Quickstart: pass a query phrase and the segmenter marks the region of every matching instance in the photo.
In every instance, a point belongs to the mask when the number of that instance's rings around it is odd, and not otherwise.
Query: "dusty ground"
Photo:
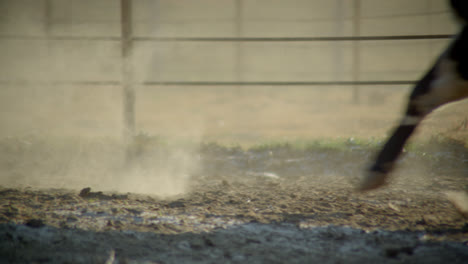
[[[337,88],[285,87],[198,88],[170,87],[138,87],[136,111],[137,131],[142,131],[132,151],[135,157],[126,167],[122,145],[121,91],[115,87],[81,87],[51,90],[9,88],[1,89],[0,136],[0,263],[405,263],[468,263],[468,222],[446,198],[446,191],[467,191],[468,155],[466,149],[468,100],[439,110],[426,119],[413,139],[433,141],[439,137],[457,139],[462,142],[430,142],[430,146],[407,152],[388,187],[372,193],[357,194],[353,188],[379,143],[399,117],[408,91],[407,87],[369,87],[362,90],[361,104],[351,103],[351,91]],[[300,142],[317,139],[326,146],[315,144],[308,147]],[[221,142],[225,147],[214,144],[198,146],[199,142]],[[355,143],[362,139],[374,142],[372,146]],[[289,142],[300,146],[279,145],[274,142]],[[171,136],[183,142],[169,143]]]
[[[373,152],[367,148],[349,142],[345,150],[316,147],[301,150],[287,146],[268,146],[247,150],[205,144],[199,151],[200,168],[191,174],[187,193],[165,198],[151,195],[103,192],[77,185],[66,189],[41,189],[25,187],[1,187],[0,192],[0,263],[312,263],[468,263],[468,222],[457,211],[444,195],[446,191],[463,191],[467,185],[467,154],[465,148],[448,144],[438,147],[439,151],[432,156],[410,153],[403,159],[391,185],[383,190],[365,194],[354,193],[352,184]],[[137,167],[145,165],[136,161],[133,166]]]

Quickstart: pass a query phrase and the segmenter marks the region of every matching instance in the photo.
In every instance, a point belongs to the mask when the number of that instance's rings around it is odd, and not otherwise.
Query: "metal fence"
[[[328,23],[324,30],[332,25],[334,35],[296,36],[264,36],[248,32],[249,26],[249,9],[253,4],[247,0],[225,0],[220,4],[229,4],[233,15],[225,19],[229,21],[230,36],[219,36],[219,32],[211,36],[196,36],[197,31],[187,36],[165,36],[152,34],[141,25],[147,6],[158,5],[159,11],[155,14],[147,14],[146,17],[155,15],[156,21],[144,23],[158,23],[157,16],[171,12],[170,8],[183,8],[181,1],[179,6],[168,3],[161,6],[158,1],[142,0],[97,1],[51,0],[36,1],[18,0],[2,0],[0,4],[4,11],[15,9],[19,10],[28,4],[37,6],[44,14],[40,17],[34,15],[41,29],[33,30],[32,34],[27,34],[16,31],[15,27],[22,24],[4,13],[2,17],[10,23],[5,23],[0,34],[0,43],[16,41],[31,42],[45,42],[46,50],[53,49],[54,43],[68,43],[72,42],[87,43],[95,42],[104,43],[113,50],[109,56],[113,58],[113,62],[119,62],[119,66],[111,65],[113,74],[107,74],[105,78],[49,78],[34,78],[28,79],[20,75],[4,75],[0,80],[0,84],[36,85],[41,82],[48,85],[121,85],[123,94],[125,138],[130,141],[135,132],[135,85],[186,86],[288,86],[296,85],[305,86],[352,86],[352,100],[359,103],[359,85],[409,85],[415,82],[415,78],[363,78],[363,57],[370,57],[361,53],[366,49],[362,43],[384,43],[430,41],[443,41],[435,45],[445,44],[453,35],[454,29],[447,20],[449,13],[445,6],[430,7],[432,1],[423,0],[413,1],[428,4],[427,12],[416,12],[417,6],[400,14],[387,14],[378,8],[375,16],[369,16],[369,6],[375,6],[375,2],[363,0],[344,1],[340,0],[332,1],[336,10],[332,18],[320,17],[305,21],[310,24]],[[263,47],[245,47],[259,43],[266,45],[296,43],[296,59],[301,57],[301,52],[306,52],[313,43],[324,43],[328,46],[343,42],[349,56],[346,62],[340,61],[344,54],[333,55],[334,65],[346,64],[349,70],[346,78],[325,79],[303,78],[278,80],[279,77],[265,78],[266,74],[246,76],[245,72],[252,68],[258,69],[257,63],[262,57],[249,62],[250,56]],[[205,53],[209,54],[211,45],[229,45],[229,52],[233,53],[225,63],[232,65],[226,68],[233,73],[219,79],[213,78],[209,79],[189,78],[180,81],[176,78],[142,78],[141,70],[146,63],[139,63],[139,59],[145,57],[145,52],[137,53],[140,45],[154,45],[158,43],[168,43],[172,45],[181,45],[203,43],[207,45]],[[447,29],[426,30],[419,34],[366,34],[362,26],[363,22],[378,19],[395,19],[399,21],[416,16],[427,22],[430,27],[435,27],[443,20]],[[85,8],[88,13],[95,9],[96,14],[89,15],[110,25],[95,31],[87,30],[85,35],[80,33],[81,28],[71,34],[64,30],[60,31],[60,21],[69,19],[72,24],[88,26],[85,21],[75,17],[69,18],[64,12],[73,8]],[[201,17],[183,19],[179,22],[170,21],[162,15],[161,21],[173,27],[188,27],[197,20],[207,24],[229,23],[219,18],[212,20]],[[200,5],[207,4],[206,9],[219,7],[219,3],[209,0],[199,1]],[[271,21],[260,16],[259,21],[254,24],[260,28]],[[120,12],[104,15],[100,14],[105,8]],[[298,0],[289,2],[293,10],[295,4],[306,4]],[[336,46],[333,51],[343,53],[343,47]],[[96,5],[100,8],[86,9],[85,5]],[[423,67],[433,57],[429,53]],[[115,45],[119,46],[120,54],[116,53]],[[274,6],[280,2],[274,1],[269,3]],[[317,6],[326,2],[318,0]],[[221,48],[216,53],[224,53]],[[33,32],[45,32],[40,35]],[[286,51],[281,56],[288,56]],[[301,75],[308,75],[305,70]],[[3,64],[4,70],[9,66]],[[409,19],[408,26],[413,22]],[[299,16],[297,20],[305,19]],[[408,75],[416,76],[414,72]],[[278,21],[284,19],[279,16]]]

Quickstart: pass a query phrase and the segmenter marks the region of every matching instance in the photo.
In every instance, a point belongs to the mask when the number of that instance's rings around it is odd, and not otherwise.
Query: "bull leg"
[[[448,48],[440,57],[431,69],[417,84],[413,90],[410,97],[406,113],[400,124],[393,133],[377,156],[374,164],[370,167],[366,176],[357,189],[364,191],[374,189],[384,185],[388,175],[392,170],[405,144],[423,118],[432,111],[441,105],[468,97],[468,26],[465,25],[459,34]],[[452,0],[452,4],[455,10],[465,19],[468,17],[468,1]]]
[[[468,1],[464,0],[451,0],[450,3],[455,13],[461,20],[463,26],[461,31],[448,48],[439,58],[432,69],[420,80],[413,90],[410,97],[406,114],[399,125],[388,140],[378,155],[373,165],[369,168],[368,173],[358,188],[362,191],[374,189],[384,185],[388,175],[392,170],[406,142],[424,117],[439,106],[448,103],[468,97],[468,28],[467,24],[468,16]]]
[[[399,125],[394,131],[377,156],[373,165],[369,169],[365,178],[359,187],[359,190],[365,191],[377,188],[385,184],[386,179],[388,175],[393,169],[394,165],[401,153],[405,144],[425,115],[413,116],[407,114],[403,119]]]
[[[416,128],[416,125],[406,125],[402,124],[397,128],[381,150],[376,159],[374,164],[370,167],[368,173],[366,177],[359,187],[360,191],[365,191],[377,188],[385,184],[388,175],[392,170],[396,161],[400,154],[406,142]]]
[[[456,72],[456,64],[452,60],[442,56],[433,68],[418,83],[412,92],[410,97],[406,114],[399,125],[394,131],[378,155],[374,163],[369,169],[367,174],[358,189],[362,191],[365,191],[377,188],[385,184],[388,175],[392,170],[396,161],[400,155],[405,144],[423,118],[432,111],[441,105],[468,97],[468,82],[460,77]]]
[[[438,62],[417,84],[413,90],[410,97],[405,117],[402,120],[399,125],[394,131],[381,150],[378,154],[373,165],[369,169],[366,176],[358,188],[361,191],[365,191],[377,188],[385,184],[388,175],[394,167],[394,165],[401,153],[405,144],[421,121],[435,106],[424,109],[418,103],[422,97],[434,97],[434,89],[430,89],[436,79],[435,73]]]

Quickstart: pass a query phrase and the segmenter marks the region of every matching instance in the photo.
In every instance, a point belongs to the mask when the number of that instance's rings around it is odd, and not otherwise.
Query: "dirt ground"
[[[444,194],[448,191],[465,191],[468,184],[466,176],[468,155],[465,148],[450,147],[445,150],[439,145],[441,156],[407,153],[389,186],[381,190],[364,194],[356,193],[353,188],[357,176],[373,154],[373,150],[349,142],[346,149],[321,148],[297,149],[288,145],[268,146],[246,150],[236,147],[230,148],[208,143],[199,149],[200,168],[191,174],[187,192],[174,196],[164,197],[132,193],[113,193],[78,185],[64,189],[40,189],[23,186],[11,187],[4,186],[0,190],[0,263],[468,263],[468,222],[454,207]],[[144,165],[137,162],[132,165],[136,168]]]
[[[468,192],[467,114],[468,102],[464,101],[439,110],[426,119],[413,139],[430,143],[427,147],[407,151],[387,188],[364,194],[354,192],[354,187],[380,144],[402,111],[408,89],[388,87],[362,89],[360,104],[351,102],[351,92],[340,88],[314,89],[307,87],[246,87],[226,90],[222,87],[192,89],[181,87],[139,87],[136,108],[136,125],[139,136],[133,149],[134,159],[126,164],[121,139],[121,91],[112,87],[98,89],[81,87],[66,89],[47,90],[10,88],[1,89],[0,135],[0,263],[359,263],[468,263],[468,223],[449,200],[446,192]],[[318,143],[307,147],[304,142],[318,139]],[[188,140],[192,146],[180,148]],[[435,142],[440,137],[451,140]],[[358,143],[363,139],[373,144]]]

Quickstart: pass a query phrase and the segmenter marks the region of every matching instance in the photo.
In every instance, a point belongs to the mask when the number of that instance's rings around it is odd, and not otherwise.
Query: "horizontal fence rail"
[[[413,84],[417,81],[321,81],[305,81],[301,82],[289,81],[272,81],[242,82],[215,82],[217,81],[209,82],[176,82],[143,82],[144,85],[150,85],[173,86],[346,86],[363,85],[361,86],[370,85],[404,85]]]
[[[317,37],[132,37],[131,41],[171,42],[293,42],[360,41],[416,40],[452,39],[455,36],[451,34],[439,34],[437,35],[401,35],[397,36],[393,35],[377,36],[343,36],[335,37],[331,36]],[[235,81],[154,81],[134,82],[133,85],[145,85],[149,86],[153,85],[164,86],[359,86],[382,85],[412,85],[417,82],[414,80],[379,80],[375,81],[245,81],[241,82]],[[14,35],[0,35],[0,39],[52,41],[72,40],[97,41],[122,41],[122,37],[76,36],[36,36]],[[26,85],[28,86],[37,85],[121,85],[121,81],[45,81],[7,80],[0,80],[0,85]]]
[[[137,82],[131,83],[135,85],[152,86],[357,86],[384,85],[413,85],[418,81],[404,80],[397,80],[395,81],[258,81],[234,82],[214,81],[159,81]],[[106,85],[115,86],[123,84],[117,81],[20,81],[22,80],[14,81],[0,81],[0,85],[23,85],[27,86],[40,85],[91,85],[104,86]]]
[[[393,40],[421,40],[444,39],[449,39],[454,37],[454,35],[448,34],[440,34],[438,35],[403,35],[397,36],[393,35],[383,36],[343,36],[335,37],[331,36],[317,37],[132,37],[131,41],[143,41],[166,42],[296,42],[341,41],[370,41]],[[0,35],[0,39],[34,40],[76,40],[99,41],[121,41],[122,37],[107,37],[91,36],[87,37],[81,36],[35,36],[13,35]]]
[[[448,35],[442,34],[440,35],[412,35],[390,36],[345,36],[335,37],[331,36],[317,37],[205,37],[156,37],[135,37],[134,41],[159,41],[163,42],[178,41],[185,42],[183,41],[206,42],[303,42],[326,41],[367,41],[390,40],[419,40],[442,39],[450,39],[455,35]]]

